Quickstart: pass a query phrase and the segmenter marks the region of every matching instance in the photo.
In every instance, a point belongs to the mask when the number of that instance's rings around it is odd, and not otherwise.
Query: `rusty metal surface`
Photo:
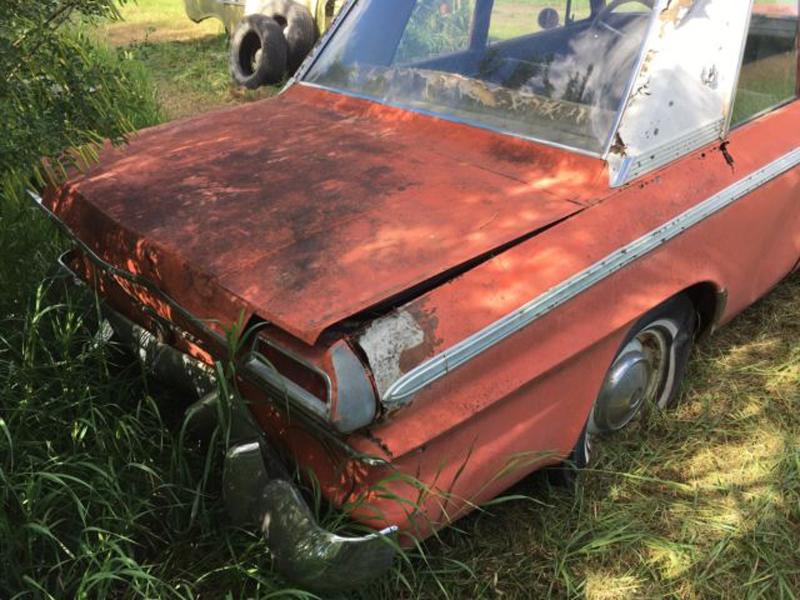
[[[378,527],[387,522],[399,522],[402,529],[423,536],[469,510],[471,505],[489,499],[534,469],[567,454],[578,437],[607,370],[630,324],[667,298],[694,285],[708,285],[719,293],[727,289],[728,301],[719,309],[724,323],[757,299],[791,270],[800,255],[800,168],[794,168],[600,283],[427,389],[410,405],[365,434],[351,436],[350,442],[365,453],[383,455],[399,473],[415,477],[435,491],[418,510],[409,513],[402,505],[368,492],[394,471],[364,468],[330,454],[310,437],[264,411],[257,414],[264,427],[275,428],[301,464],[315,469],[327,497],[338,503],[352,500],[354,495],[366,498],[354,516]],[[399,308],[389,323],[389,331],[402,330],[393,364],[402,372],[458,342],[623,245],[740,180],[799,146],[800,103],[796,102],[732,132],[728,151],[736,160],[732,168],[718,145],[701,149],[558,226],[481,265],[463,277]],[[418,498],[418,487],[395,477],[389,491],[411,500]]]
[[[518,453],[567,452],[572,446],[629,323],[674,294],[704,281],[730,293],[722,320],[727,321],[766,292],[791,270],[800,254],[800,168],[796,168],[755,191],[736,204],[663,246],[660,250],[614,275],[459,371],[454,371],[415,400],[412,406],[372,433],[389,448],[397,462],[410,461],[426,481],[436,476],[444,489],[462,472],[455,457],[447,475],[440,469],[443,455],[458,456],[459,444],[469,444],[471,469],[454,483],[456,494],[472,497]],[[718,149],[710,148],[692,154],[670,168],[551,231],[474,270],[465,281],[435,291],[405,308],[436,316],[436,328],[428,334],[439,341],[438,349],[446,348],[483,325],[487,311],[499,316],[588,265],[593,258],[693,205],[798,146],[798,138],[780,133],[800,130],[800,105],[795,104],[732,133],[729,149],[737,161],[733,170]],[[502,481],[492,481],[484,500],[530,470],[522,467]],[[586,246],[585,239],[592,230],[608,234]],[[647,201],[648,211],[639,209]]]
[[[600,161],[405,112],[297,86],[281,98],[203,116],[143,132],[124,149],[107,151],[99,166],[47,200],[49,205],[112,263],[149,275],[202,318],[214,317],[232,323],[241,312],[258,315],[312,345],[325,328],[428,279],[577,212],[602,197],[604,167]]]
[[[473,380],[470,406],[477,409],[479,396],[492,403],[501,388],[518,378],[522,386],[534,369],[556,366],[611,331],[628,323],[679,290],[707,280],[729,291],[727,318],[746,306],[788,272],[800,253],[800,204],[797,200],[800,170],[796,168],[663,246],[660,250],[618,272],[529,328],[541,334],[532,350],[538,358],[517,365],[522,370],[502,376],[494,369],[517,363],[502,361],[516,345],[513,338],[473,364],[493,370],[493,377],[482,378],[483,369],[470,367],[462,375],[455,370],[416,401],[413,409],[428,406],[437,413],[419,419],[420,423],[450,424],[448,430],[474,415],[448,403],[450,384],[460,379]],[[462,279],[437,289],[400,310],[416,316],[426,337],[436,342],[426,349],[430,357],[471,335],[628,243],[797,147],[798,140],[780,133],[787,130],[800,131],[800,105],[796,103],[733,133],[728,149],[737,160],[732,170],[719,148],[711,147],[686,156],[682,161],[537,237],[476,268]],[[395,448],[400,454],[414,447],[414,436],[407,427],[403,428],[402,447]],[[422,443],[433,432],[429,429],[415,441]]]
[[[296,86],[283,99],[224,112],[146,132],[127,150],[107,154],[104,164],[61,194],[49,196],[50,203],[94,248],[125,269],[150,274],[200,316],[226,320],[255,311],[275,324],[264,332],[329,369],[330,346],[346,334],[363,349],[380,388],[627,245],[800,147],[800,102],[796,101],[732,131],[726,145],[711,144],[612,192],[602,163],[498,135]],[[761,296],[797,265],[800,254],[800,167],[785,172],[579,294],[423,390],[410,405],[389,411],[378,424],[350,435],[347,442],[365,455],[379,455],[389,466],[351,458],[263,401],[263,392],[243,380],[240,384],[260,424],[304,469],[311,469],[329,501],[350,507],[356,518],[377,528],[394,523],[422,538],[536,469],[569,453],[582,429],[609,366],[632,322],[666,299],[693,286],[705,286],[728,301],[718,310],[724,323]],[[398,305],[377,321],[361,310],[482,253],[484,262]],[[360,312],[363,320],[333,339],[319,335],[331,325]],[[485,251],[554,222],[559,224],[495,253]]]

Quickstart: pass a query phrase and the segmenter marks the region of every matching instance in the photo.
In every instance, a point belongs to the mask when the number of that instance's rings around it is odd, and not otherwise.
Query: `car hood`
[[[164,291],[202,317],[232,321],[255,314],[312,345],[328,327],[468,265],[586,208],[608,189],[603,162],[503,135],[297,84],[278,98],[213,113],[143,131],[123,147],[105,150],[98,165],[45,198],[50,208],[86,243],[111,264],[151,277]]]

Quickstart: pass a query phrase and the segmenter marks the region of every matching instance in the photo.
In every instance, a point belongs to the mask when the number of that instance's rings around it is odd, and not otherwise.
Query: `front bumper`
[[[336,592],[363,586],[390,570],[398,547],[395,526],[361,537],[343,537],[320,527],[277,453],[264,432],[253,419],[248,408],[237,398],[223,399],[213,371],[205,364],[158,340],[156,336],[106,305],[102,305],[106,329],[110,329],[116,338],[136,354],[149,374],[195,400],[186,413],[187,428],[201,435],[209,435],[220,423],[222,413],[229,415],[228,446],[224,466],[223,487],[226,506],[233,521],[240,526],[255,526],[263,533],[276,570],[292,582],[314,592]],[[68,266],[68,260],[59,259],[59,274],[75,285],[86,285]]]

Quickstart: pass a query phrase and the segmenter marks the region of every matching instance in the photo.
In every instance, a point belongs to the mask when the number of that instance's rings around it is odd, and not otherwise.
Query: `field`
[[[616,437],[600,441],[594,466],[580,476],[576,493],[551,486],[544,475],[533,475],[508,492],[508,498],[462,520],[399,562],[393,574],[353,598],[386,600],[428,598],[588,598],[594,600],[626,598],[800,598],[800,274],[794,275],[696,350],[680,407],[667,415],[650,415]],[[51,284],[41,284],[63,242],[54,238],[51,226],[22,205],[1,215],[0,250],[0,490],[0,597],[61,598],[66,585],[79,598],[303,598],[271,572],[268,554],[257,536],[228,526],[219,493],[220,461],[218,446],[186,443],[174,402],[142,377],[140,370],[94,337],[95,310],[92,297],[54,298]],[[123,9],[127,21],[98,28],[96,37],[144,65],[155,85],[166,120],[271,95],[275,90],[242,94],[227,82],[225,36],[214,22],[196,25],[184,19],[180,0],[142,0]]]
[[[122,7],[124,21],[109,23],[96,31],[98,38],[144,64],[150,72],[158,93],[158,98],[167,119],[172,120],[220,107],[270,96],[276,92],[274,87],[252,92],[232,86],[227,69],[227,37],[221,24],[214,19],[195,24],[187,18],[181,0],[139,0]]]

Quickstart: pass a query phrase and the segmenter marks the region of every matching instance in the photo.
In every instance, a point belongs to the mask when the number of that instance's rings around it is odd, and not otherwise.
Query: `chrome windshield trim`
[[[298,84],[312,88],[323,90],[330,93],[339,94],[382,105],[400,109],[445,121],[505,135],[519,139],[540,144],[581,155],[603,160],[601,153],[562,144],[544,139],[522,134],[474,121],[406,105],[402,103],[391,102],[355,92],[330,87],[306,81],[299,81]]]
[[[748,194],[800,164],[800,147],[744,178],[659,227],[614,252],[502,318],[423,363],[406,374],[388,388],[383,397],[383,402],[389,405],[407,405],[415,394],[560,306],[691,228],[736,202]]]
[[[660,24],[657,17],[661,12],[663,3],[660,1],[654,4],[648,28],[640,46],[637,61],[627,84],[610,131],[602,152],[602,158],[607,159],[610,153],[621,125],[624,114],[634,90],[635,84],[646,62],[646,54],[644,50],[645,45]]]
[[[477,122],[405,105],[401,103],[394,103],[359,93],[321,85],[304,80],[306,76],[323,52],[336,32],[345,21],[359,0],[348,0],[337,16],[334,22],[299,68],[297,72],[280,92],[283,93],[293,86],[298,84],[379,104],[393,107],[459,124],[497,133],[575,153],[581,155],[604,160],[607,153],[603,151],[592,151],[550,141],[532,136],[528,136]],[[624,107],[624,103],[620,108],[617,120],[621,119],[621,113]],[[631,79],[630,86],[634,85],[635,77]],[[612,140],[615,129],[610,136]]]
[[[330,26],[303,61],[294,75],[287,83],[283,91],[295,83],[302,81],[308,72],[313,66],[330,41],[332,37],[339,28],[351,11],[358,0],[347,0],[338,13],[334,15],[333,20]]]

